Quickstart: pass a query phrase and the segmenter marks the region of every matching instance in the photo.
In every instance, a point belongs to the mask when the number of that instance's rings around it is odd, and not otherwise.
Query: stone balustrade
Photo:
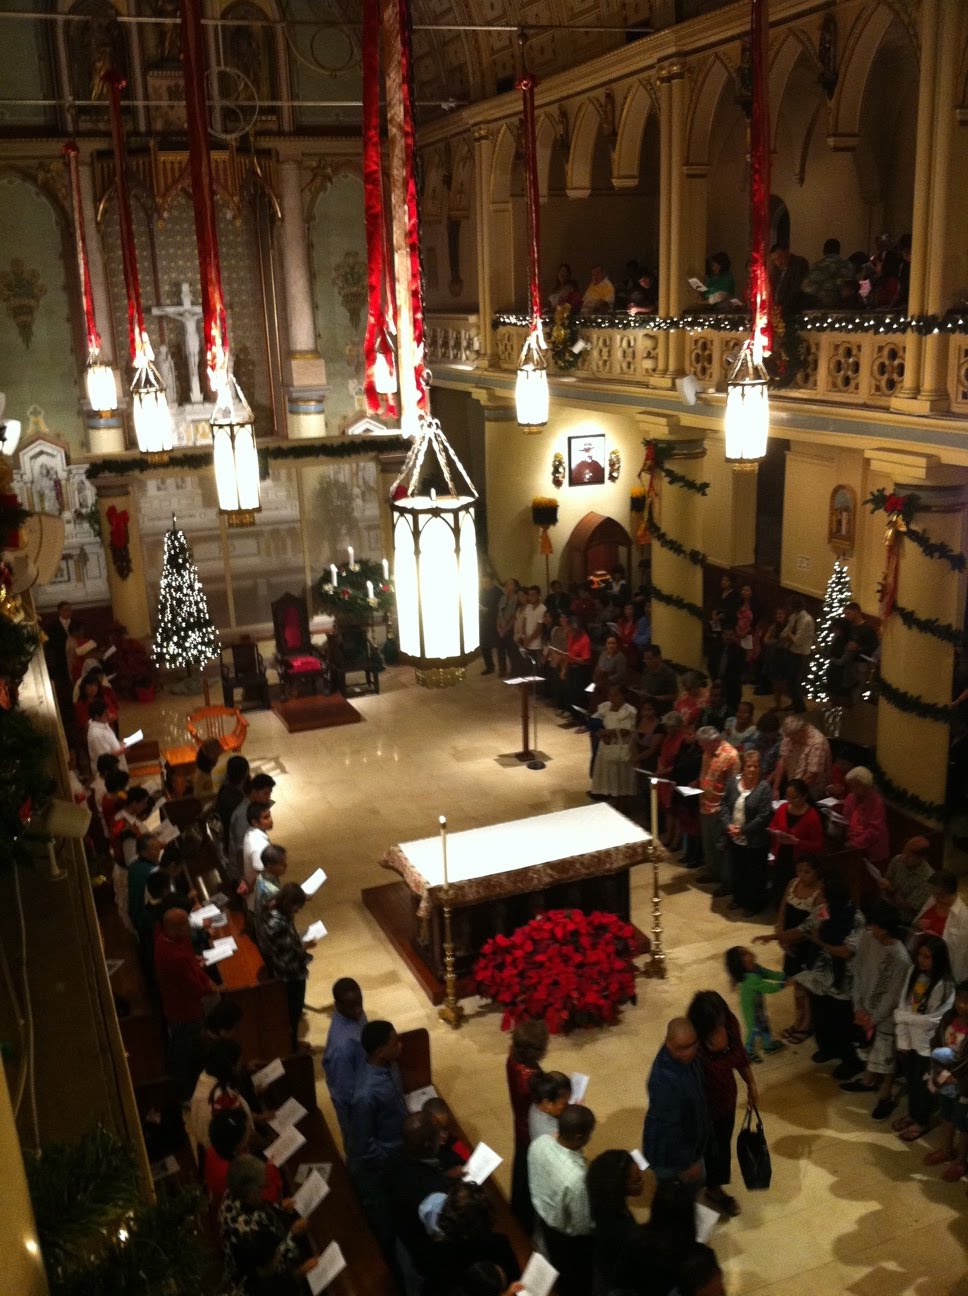
[[[481,348],[480,320],[478,314],[433,314],[427,314],[425,326],[425,346],[427,362],[431,365],[458,365],[466,367],[476,366],[480,358]]]

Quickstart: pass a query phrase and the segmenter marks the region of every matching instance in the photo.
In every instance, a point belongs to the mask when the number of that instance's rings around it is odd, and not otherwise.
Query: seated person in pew
[[[239,1251],[242,1274],[240,1291],[247,1296],[302,1296],[307,1289],[303,1280],[316,1265],[318,1257],[314,1255],[302,1263],[279,1271],[276,1258],[277,1240],[271,1229],[262,1227],[246,1237]]]
[[[453,1128],[453,1118],[449,1108],[444,1100],[438,1097],[431,1097],[423,1104],[422,1111],[431,1116],[437,1128],[439,1144],[437,1151],[437,1157],[446,1174],[453,1178],[459,1178],[473,1150],[457,1136]]]
[[[432,1238],[423,1221],[428,1202],[436,1196],[442,1204],[450,1185],[438,1158],[439,1134],[436,1122],[426,1111],[406,1115],[402,1130],[402,1145],[388,1156],[383,1171],[383,1182],[389,1214],[395,1236],[404,1254],[399,1257],[401,1268],[406,1274],[409,1268],[416,1271],[418,1288],[432,1273]]]
[[[243,1107],[224,1107],[214,1111],[209,1127],[209,1143],[204,1152],[203,1170],[206,1187],[214,1207],[219,1207],[225,1192],[230,1164],[239,1156],[250,1151],[251,1125]],[[266,1202],[282,1203],[284,1195],[283,1180],[278,1168],[269,1161],[266,1165],[266,1177],[262,1196]]]
[[[266,1264],[271,1274],[294,1273],[302,1268],[304,1263],[297,1238],[306,1233],[307,1222],[278,1205],[264,1200],[267,1178],[267,1164],[246,1152],[235,1157],[228,1169],[225,1193],[218,1214],[219,1236],[226,1264],[226,1277],[229,1283],[242,1284],[251,1263],[246,1254],[246,1245],[251,1236],[264,1230],[274,1238],[275,1245]]]
[[[333,984],[332,993],[335,1010],[330,1025],[322,1057],[322,1067],[341,1133],[345,1150],[349,1147],[350,1114],[353,1094],[366,1064],[366,1057],[361,1044],[361,1034],[367,1023],[361,988],[355,980],[349,977],[341,977]]]

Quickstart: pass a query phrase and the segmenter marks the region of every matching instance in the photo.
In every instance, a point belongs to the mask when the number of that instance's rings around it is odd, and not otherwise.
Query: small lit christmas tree
[[[159,596],[158,626],[155,636],[153,655],[160,666],[197,668],[201,670],[207,662],[218,656],[220,649],[218,634],[209,613],[207,602],[186,536],[177,526],[173,517],[171,527],[165,537]]]
[[[805,681],[805,692],[811,700],[824,704],[830,701],[827,681],[827,670],[838,621],[843,617],[847,604],[852,600],[852,594],[848,569],[844,561],[837,557],[827,585],[816,635],[815,644]]]

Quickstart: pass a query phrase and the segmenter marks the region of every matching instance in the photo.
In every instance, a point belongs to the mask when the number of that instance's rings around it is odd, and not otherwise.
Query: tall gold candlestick
[[[452,911],[450,901],[450,889],[447,860],[446,816],[439,816],[441,837],[443,872],[444,963],[445,999],[438,1012],[439,1018],[453,1029],[459,1029],[464,1019],[464,1011],[458,1000],[456,991],[457,981],[452,926]]]
[[[659,884],[659,874],[658,867],[659,857],[657,841],[659,828],[658,817],[658,780],[654,777],[651,781],[651,837],[649,849],[653,869],[652,926],[652,961],[650,967],[651,975],[664,979],[667,974],[666,958],[663,947],[662,906]]]

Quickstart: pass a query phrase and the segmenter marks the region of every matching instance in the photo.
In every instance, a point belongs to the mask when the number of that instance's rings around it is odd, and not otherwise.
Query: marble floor
[[[476,662],[462,687],[436,692],[416,688],[412,671],[402,667],[384,673],[382,694],[352,700],[365,721],[353,726],[289,735],[272,712],[252,711],[245,753],[253,764],[277,777],[274,839],[289,849],[290,877],[299,881],[322,864],[329,880],[306,907],[307,920],[323,918],[330,935],[317,949],[308,988],[308,1041],[321,1047],[331,1011],[330,983],[343,974],[361,982],[369,1016],[389,1018],[400,1030],[425,1026],[431,1031],[435,1079],[467,1130],[510,1158],[512,1133],[503,1071],[507,1042],[496,1014],[475,1010],[459,1033],[446,1028],[361,903],[360,889],[396,878],[377,863],[387,845],[433,834],[443,812],[453,831],[586,804],[588,748],[585,738],[557,727],[546,710],[540,712],[539,746],[550,758],[543,772],[502,765],[496,758],[518,747],[518,698],[496,677],[482,678]],[[743,1213],[712,1234],[732,1295],[806,1292],[812,1295],[899,1296],[903,1293],[967,1295],[968,1184],[950,1185],[921,1163],[927,1146],[906,1147],[870,1118],[870,1099],[840,1093],[826,1069],[811,1065],[809,1044],[765,1060],[756,1070],[775,1174],[770,1192],[749,1195],[733,1175]],[[763,926],[726,916],[678,867],[663,868],[664,924],[669,973],[666,982],[640,980],[638,1002],[615,1028],[553,1039],[548,1064],[565,1071],[579,1070],[591,1076],[586,1100],[599,1120],[589,1153],[639,1144],[647,1074],[669,1018],[682,1012],[695,989],[714,988],[729,996],[721,955],[730,944],[747,943]],[[164,742],[178,739],[193,700],[163,695],[152,706],[128,708],[121,731],[139,726]],[[651,926],[650,879],[641,867],[632,873],[632,919],[645,931]],[[775,1031],[792,1019],[792,1000],[785,992],[768,1001]],[[320,1082],[320,1102],[329,1109],[325,1086]],[[507,1188],[508,1162],[497,1173]]]

